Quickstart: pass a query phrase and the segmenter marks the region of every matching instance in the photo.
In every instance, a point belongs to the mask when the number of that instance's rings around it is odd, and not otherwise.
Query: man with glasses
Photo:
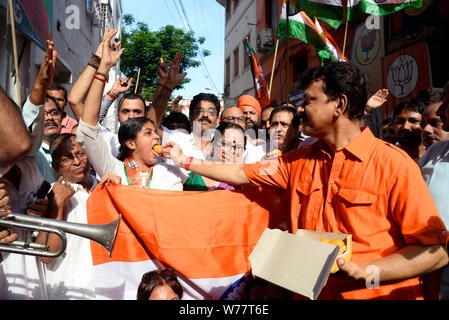
[[[95,177],[90,174],[90,166],[87,155],[82,146],[77,142],[74,134],[67,133],[59,135],[52,141],[50,149],[52,160],[52,166],[60,177],[57,182],[53,184],[52,189],[48,196],[49,202],[47,218],[74,223],[88,224],[86,206],[88,198],[98,182]],[[48,299],[53,300],[86,300],[95,298],[95,288],[92,281],[93,266],[89,240],[85,238],[67,234],[67,246],[64,254],[54,259],[46,258],[39,258],[45,265],[45,270]],[[57,235],[50,234],[47,242],[52,252],[57,251],[62,243]],[[38,235],[36,242],[45,243],[47,233],[43,232]],[[106,175],[103,181],[112,181],[120,183],[120,178],[116,177],[112,180],[112,175]]]
[[[244,129],[242,130],[246,130],[246,125],[244,116],[242,111],[236,106],[232,106],[223,110],[223,111],[220,118],[220,123],[227,122],[232,122],[239,125]]]
[[[36,158],[37,164],[45,180],[51,183],[58,181],[59,176],[51,166],[52,161],[50,151],[50,146],[53,139],[61,133],[62,128],[63,114],[61,109],[59,105],[53,97],[47,95],[45,99],[44,108],[44,131],[42,143],[40,148],[39,153]]]
[[[449,189],[449,141],[443,141],[434,144],[430,147],[418,163],[421,169],[422,174],[440,214],[442,219],[447,227],[449,227],[449,199],[447,190]],[[449,115],[449,82],[447,82],[442,93],[442,101],[439,105],[439,109],[436,111],[436,115],[442,123],[441,130],[449,131],[449,121],[447,115]],[[449,300],[449,265],[443,271],[440,286],[440,299]]]
[[[210,144],[216,127],[217,127],[221,106],[219,100],[214,94],[200,93],[193,98],[189,110],[189,118],[192,125],[192,132],[194,140],[194,145],[200,150],[201,150],[206,159],[210,155],[213,149]]]

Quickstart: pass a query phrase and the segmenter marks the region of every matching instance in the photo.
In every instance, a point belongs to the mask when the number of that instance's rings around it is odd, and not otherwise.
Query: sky
[[[186,99],[193,98],[197,93],[204,92],[218,94],[222,94],[224,85],[224,48],[225,26],[225,9],[216,0],[122,0],[123,14],[132,14],[136,22],[143,22],[147,24],[150,30],[157,30],[166,25],[170,24],[188,31],[188,23],[195,34],[196,38],[203,36],[206,40],[204,44],[200,45],[200,49],[206,49],[210,51],[211,55],[203,58],[204,63],[198,55],[198,60],[202,63],[199,67],[186,70],[191,81],[190,83],[186,84],[184,89],[174,91],[173,96],[181,95]],[[187,24],[183,9],[183,7],[188,20]]]

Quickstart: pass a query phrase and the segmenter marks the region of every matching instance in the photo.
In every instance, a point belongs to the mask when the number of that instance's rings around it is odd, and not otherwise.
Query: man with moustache
[[[352,261],[346,262],[342,257],[336,258],[340,271],[330,276],[318,299],[394,299],[398,300],[423,299],[423,288],[420,276],[445,266],[448,262],[446,247],[448,239],[447,231],[417,166],[404,151],[390,144],[375,138],[369,128],[360,126],[367,100],[367,83],[362,73],[358,68],[347,62],[335,62],[308,70],[301,76],[301,87],[305,89],[303,127],[305,134],[317,138],[316,142],[309,146],[292,151],[276,159],[252,164],[234,164],[212,163],[186,157],[175,143],[169,144],[161,151],[163,155],[172,159],[178,167],[187,167],[196,174],[233,185],[271,186],[285,190],[290,196],[291,233],[301,229],[348,234],[352,235]],[[373,288],[369,281],[374,268],[379,285]]]
[[[221,106],[219,100],[214,94],[204,93],[197,94],[199,95],[194,96],[190,105],[189,114],[189,118],[192,125],[192,131],[194,142],[194,146],[200,150],[206,159],[210,156],[213,150],[213,146],[211,145],[211,141],[215,132],[215,128],[217,127]]]
[[[44,179],[50,183],[54,183],[58,180],[59,176],[54,170],[51,166],[52,158],[51,160],[50,147],[51,143],[54,137],[58,136],[61,132],[62,129],[63,113],[59,105],[56,100],[52,97],[47,95],[45,99],[44,108],[45,121],[44,124],[44,131],[42,143],[38,153],[35,159]]]
[[[449,189],[449,141],[442,141],[432,145],[420,160],[419,163],[423,177],[427,184],[433,199],[446,226],[449,227],[449,199],[447,190]],[[442,97],[442,101],[436,114],[442,122],[441,130],[449,131],[449,82],[447,82],[443,90]],[[440,287],[440,299],[449,300],[449,265],[442,272]]]
[[[395,109],[393,115],[393,124],[395,137],[399,147],[403,150],[417,163],[426,151],[422,142],[421,133],[422,130],[420,125],[422,118],[422,114],[424,111],[426,106],[420,99],[415,97],[399,104]]]
[[[65,108],[67,104],[68,99],[67,95],[67,91],[61,84],[53,83],[47,91],[47,95],[55,99],[59,106],[63,114],[62,117],[63,118],[62,122],[62,126],[61,133],[71,132],[73,127],[77,124],[77,121],[73,119],[65,112]]]
[[[242,95],[238,101],[238,105],[239,109],[243,112],[245,119],[247,135],[253,140],[258,139],[258,130],[260,127],[261,110],[262,112],[261,106],[258,100],[252,96],[248,95]]]
[[[444,122],[438,114],[437,116],[437,112],[441,105],[442,101],[443,89],[441,88],[429,88],[420,92],[418,96],[427,106],[425,110],[422,115],[422,120],[420,124],[422,129],[422,137],[424,146],[426,150],[436,143],[449,140],[449,132],[443,129]]]

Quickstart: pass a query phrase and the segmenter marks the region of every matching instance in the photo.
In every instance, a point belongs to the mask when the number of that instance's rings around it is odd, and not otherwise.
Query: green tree
[[[196,59],[201,54],[205,56],[211,55],[208,50],[201,51],[200,47],[205,41],[205,37],[200,37],[196,38],[194,32],[186,32],[182,29],[176,28],[172,25],[168,25],[156,31],[149,30],[148,25],[142,22],[135,22],[134,17],[129,14],[123,16],[122,41],[122,46],[125,50],[121,58],[120,65],[121,71],[129,78],[134,78],[132,90],[130,91],[134,92],[138,76],[138,72],[140,67],[140,78],[138,86],[138,93],[148,100],[151,100],[157,84],[158,78],[158,74],[157,70],[160,63],[160,59],[171,60],[177,52],[181,52],[183,58],[180,71],[181,73],[190,68],[200,66],[200,61]],[[187,76],[180,85],[174,89],[179,89],[183,88],[185,84],[191,81]]]

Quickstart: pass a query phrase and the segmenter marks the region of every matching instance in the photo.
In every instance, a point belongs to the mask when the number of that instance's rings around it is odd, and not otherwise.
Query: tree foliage
[[[148,25],[142,22],[136,22],[133,16],[129,14],[123,16],[122,39],[122,46],[125,50],[121,58],[120,67],[125,76],[134,79],[133,83],[132,92],[134,92],[138,76],[138,70],[141,69],[138,89],[138,93],[150,101],[158,83],[158,74],[157,69],[160,63],[160,59],[171,60],[178,51],[182,53],[183,58],[180,71],[181,73],[190,68],[200,66],[199,55],[207,56],[211,53],[207,50],[200,51],[200,47],[205,41],[205,37],[200,37],[196,38],[194,32],[186,32],[182,29],[176,28],[172,25],[168,25],[156,31],[150,31]],[[185,84],[191,81],[187,76],[180,85],[174,89],[179,89],[183,88]]]

